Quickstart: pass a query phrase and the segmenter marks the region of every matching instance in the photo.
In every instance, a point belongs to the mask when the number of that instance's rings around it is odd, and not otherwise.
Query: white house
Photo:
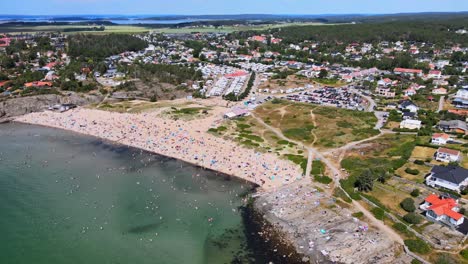
[[[419,107],[415,105],[415,104],[410,101],[406,100],[406,101],[401,102],[399,106],[399,109],[403,111],[404,110],[405,110],[416,113],[419,109]]]
[[[431,194],[426,198],[424,202],[420,207],[421,210],[425,211],[425,215],[431,220],[440,222],[454,226],[460,226],[464,221],[464,216],[459,213],[459,209],[458,204],[456,200],[452,198],[440,197],[434,194]]]
[[[433,133],[431,140],[431,144],[438,145],[446,145],[448,140],[452,139],[450,137],[450,135],[443,133],[435,133],[434,135]]]
[[[447,93],[447,89],[445,88],[436,88],[432,90],[432,94],[437,95],[446,95]]]
[[[434,166],[431,171],[431,172],[427,177],[425,181],[426,185],[433,187],[440,188],[445,188],[454,191],[459,192],[465,188],[468,184],[468,169],[463,168],[458,166],[450,165],[448,166]]]
[[[459,162],[461,158],[461,155],[459,151],[445,148],[439,148],[435,154],[435,158],[437,161],[444,162],[448,162],[446,163],[453,162]]]
[[[407,120],[403,120],[400,124],[400,128],[402,129],[406,129],[415,130],[415,129],[419,130],[421,127],[421,122],[420,120],[416,120],[406,119]]]

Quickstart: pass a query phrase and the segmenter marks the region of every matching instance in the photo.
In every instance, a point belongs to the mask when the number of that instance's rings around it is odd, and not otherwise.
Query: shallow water
[[[245,259],[248,254],[251,258],[249,262],[265,263],[260,256],[256,257],[248,248],[244,224],[238,208],[242,203],[242,196],[249,192],[253,186],[241,181],[203,170],[179,161],[100,141],[94,138],[49,128],[12,123],[0,125],[0,249],[0,263],[195,263],[230,263],[234,259]]]

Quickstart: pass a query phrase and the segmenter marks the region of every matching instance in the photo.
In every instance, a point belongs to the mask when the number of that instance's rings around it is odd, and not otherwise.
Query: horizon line
[[[93,14],[89,13],[89,14],[39,14],[0,14],[0,16],[224,16],[247,15],[255,15],[292,16],[328,16],[351,15],[371,16],[376,15],[393,15],[416,14],[443,14],[464,13],[468,13],[468,10],[464,11],[432,11],[410,12],[383,13],[308,13],[310,14],[304,13],[301,14],[297,13],[227,13],[223,14],[217,13],[193,14],[183,14],[185,13],[177,14],[140,14],[136,13],[132,14]]]

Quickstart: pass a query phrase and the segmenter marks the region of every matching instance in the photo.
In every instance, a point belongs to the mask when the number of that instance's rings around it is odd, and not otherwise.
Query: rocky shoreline
[[[66,95],[51,94],[12,98],[2,101],[0,101],[0,120],[11,120],[12,117],[20,116],[25,114],[42,111],[46,109],[52,105],[68,103],[73,104],[80,106],[101,102],[103,99],[103,95],[88,95],[78,94],[70,92]]]
[[[280,259],[272,263],[410,263],[412,258],[403,253],[403,248],[381,233],[375,228],[367,224],[365,219],[361,220],[352,216],[353,211],[344,204],[336,202],[334,198],[315,190],[304,181],[300,181],[271,192],[261,193],[256,197],[251,205],[252,217],[259,233],[270,249],[276,249]]]

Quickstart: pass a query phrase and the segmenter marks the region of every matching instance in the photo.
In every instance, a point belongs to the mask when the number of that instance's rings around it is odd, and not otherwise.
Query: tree
[[[405,211],[410,212],[414,212],[416,209],[414,202],[415,201],[411,198],[405,198],[400,204],[400,205]]]
[[[374,182],[374,178],[370,169],[365,169],[357,178],[356,183],[356,187],[357,187],[359,191],[368,192],[368,191],[372,191]]]
[[[317,76],[321,79],[323,79],[327,77],[328,75],[328,71],[325,69],[321,69],[319,75]]]
[[[409,213],[407,214],[403,217],[404,221],[408,222],[406,223],[415,224],[419,224],[421,222],[421,218],[418,214],[414,213]]]
[[[414,197],[418,197],[420,194],[420,190],[419,189],[415,189],[411,192],[411,196]]]

